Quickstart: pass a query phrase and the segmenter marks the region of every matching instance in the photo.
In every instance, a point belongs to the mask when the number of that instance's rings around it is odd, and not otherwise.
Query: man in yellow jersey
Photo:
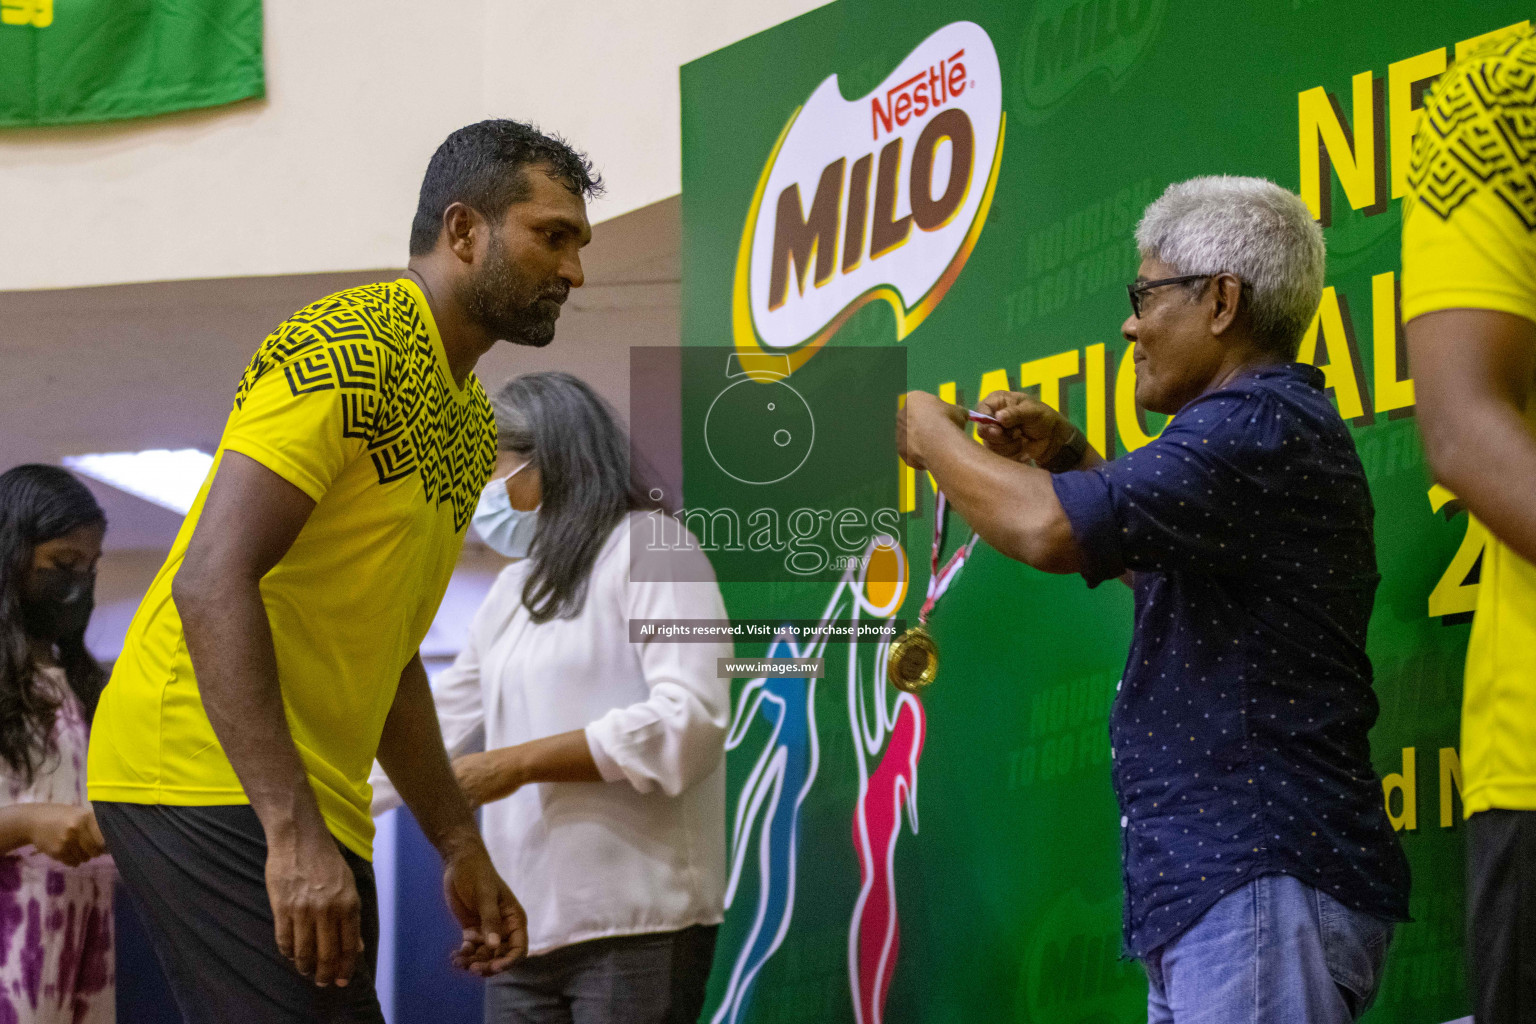
[[[376,756],[444,860],[447,898],[465,933],[458,963],[483,975],[503,969],[526,949],[523,910],[493,868],[447,761],[418,648],[437,610],[496,455],[494,420],[474,364],[499,339],[539,347],[551,341],[562,301],[583,279],[578,250],[591,238],[584,200],[601,188],[587,160],[564,143],[514,121],[485,121],[452,133],[429,162],[411,235],[409,270],[400,280],[341,291],[294,314],[266,339],[240,380],[213,470],[133,622],[95,721],[89,757],[89,793],[125,883],[139,905],[183,1015],[190,1023],[383,1021],[372,981],[379,923],[371,869],[370,770]]]
[[[1404,217],[1402,306],[1426,455],[1435,477],[1456,493],[1492,534],[1482,558],[1479,594],[1467,658],[1461,746],[1468,845],[1468,940],[1477,1024],[1536,1020],[1536,400],[1536,103],[1536,38],[1528,28],[1485,44],[1444,73],[1429,98],[1416,142]]]

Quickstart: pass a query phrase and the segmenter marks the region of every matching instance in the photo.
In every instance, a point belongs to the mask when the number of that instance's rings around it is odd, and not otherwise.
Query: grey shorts
[[[486,982],[486,1024],[695,1024],[702,1009],[719,927],[695,926],[678,931],[601,939],[570,945],[520,962]]]
[[[371,864],[343,847],[342,852],[354,874],[361,903],[365,955],[348,987],[319,987],[301,975],[276,947],[274,921],[265,884],[266,840],[260,821],[249,805],[183,807],[94,802],[97,818],[123,883],[135,903],[184,1019],[190,1024],[343,1024],[384,1024],[374,985],[379,932],[378,903]]]

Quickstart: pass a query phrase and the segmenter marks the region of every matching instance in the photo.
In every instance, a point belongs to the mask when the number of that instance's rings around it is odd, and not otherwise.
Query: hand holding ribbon
[[[938,667],[937,645],[927,627],[927,620],[936,604],[958,576],[975,547],[978,537],[974,533],[941,569],[939,563],[947,519],[947,499],[940,490],[935,501],[933,540],[930,561],[930,575],[924,602],[920,610],[918,625],[904,632],[893,642],[887,653],[887,674],[892,685],[905,692],[917,694],[925,690],[936,678]],[[998,419],[987,413],[966,410],[927,396],[933,401],[922,405],[918,415],[931,415],[941,411],[933,405],[943,406],[942,413],[959,427],[970,421],[997,429],[1004,428]],[[916,468],[923,468],[912,460],[918,457],[907,444],[906,423],[904,417],[898,421],[898,440],[903,459]],[[908,395],[909,402],[921,392]]]

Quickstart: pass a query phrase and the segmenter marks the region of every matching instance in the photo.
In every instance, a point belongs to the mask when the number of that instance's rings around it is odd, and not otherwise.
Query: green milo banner
[[[960,0],[940,5],[840,0],[682,68],[685,349],[716,348],[781,391],[834,355],[849,399],[886,379],[860,374],[860,359],[902,350],[907,384],[969,405],[996,388],[1028,389],[1067,413],[1109,455],[1136,449],[1162,426],[1134,405],[1131,354],[1119,333],[1138,260],[1131,234],[1142,209],[1171,182],[1212,172],[1264,176],[1300,192],[1327,229],[1329,284],[1300,357],[1322,367],[1374,487],[1381,582],[1369,639],[1382,714],[1371,738],[1386,803],[1413,866],[1413,923],[1399,928],[1373,1023],[1440,1024],[1466,1015],[1458,720],[1462,665],[1484,534],[1447,491],[1431,487],[1419,446],[1398,310],[1400,202],[1422,92],[1470,40],[1518,22],[1528,11],[1503,0]],[[1110,786],[1107,717],[1128,648],[1132,601],[1127,589],[1037,573],[981,545],[954,577],[929,623],[942,651],[939,679],[920,700],[886,685],[883,644],[812,632],[739,637],[739,656],[823,657],[823,673],[738,680],[728,743],[729,903],[704,1018],[716,1024],[1018,1021],[1067,1024],[1145,1019],[1145,978],[1120,952],[1119,814]],[[926,476],[902,471],[889,456],[897,544],[874,537],[843,570],[800,579],[720,575],[733,619],[847,623],[913,622],[929,582],[936,495]],[[721,460],[693,434],[685,400],[684,470],[689,500]],[[969,531],[953,516],[942,559],[959,550]]]
[[[0,0],[0,127],[51,125],[117,120],[222,104],[264,94],[262,6],[260,0]]]

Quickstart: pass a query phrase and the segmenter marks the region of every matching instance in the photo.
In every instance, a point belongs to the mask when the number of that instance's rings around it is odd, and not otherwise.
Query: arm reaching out
[[[483,976],[498,973],[527,953],[526,919],[522,908],[491,863],[468,803],[449,765],[427,675],[418,655],[405,667],[381,740],[377,758],[425,834],[444,859],[444,886],[449,906],[463,929],[464,945],[454,959],[458,965]]]
[[[503,799],[527,784],[547,782],[600,782],[604,780],[592,755],[585,730],[577,729],[511,746],[461,756],[453,761],[453,770],[461,788],[471,804],[477,806]]]
[[[26,803],[0,808],[0,856],[31,843],[40,852],[68,866],[76,866],[106,852],[105,842],[97,825],[94,813],[90,806],[36,803]]]
[[[897,418],[898,453],[909,466],[930,471],[956,510],[986,542],[1006,556],[1051,573],[1080,572],[1080,556],[1069,521],[1055,493],[1050,472],[1020,461],[1035,451],[1061,451],[1057,427],[1035,409],[1020,409],[1019,403],[999,401],[986,407],[1007,427],[1023,429],[1026,422],[1042,433],[1040,438],[1017,441],[987,424],[982,429],[990,448],[977,446],[964,431],[965,411],[924,392],[910,392]],[[1011,455],[989,450],[993,443],[1007,449]]]
[[[266,880],[279,950],[319,986],[348,984],[362,947],[359,899],[353,874],[328,830],[288,728],[269,621],[261,597],[260,582],[291,547],[316,504],[296,486],[247,456],[225,451],[172,590],[208,719],[264,830],[267,842]]]
[[[585,727],[458,759],[454,765],[461,784],[476,804],[502,799],[528,783],[621,783],[643,793],[658,791],[676,797],[717,768],[722,757],[730,707],[728,684],[716,676],[717,659],[731,654],[729,644],[682,644],[651,641],[636,647],[647,693],[644,699],[608,710]],[[594,606],[605,607],[609,586],[622,589],[622,612],[605,626],[622,635],[627,620],[664,618],[724,619],[727,613],[707,560],[696,549],[692,552],[641,552],[642,563],[631,579],[611,566],[599,569],[591,585],[603,598],[589,597]]]

